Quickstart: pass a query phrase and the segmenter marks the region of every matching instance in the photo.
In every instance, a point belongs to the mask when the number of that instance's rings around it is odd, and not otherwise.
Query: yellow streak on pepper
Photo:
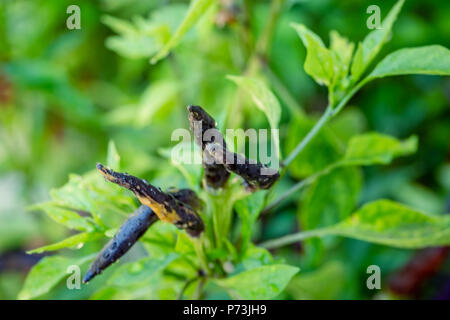
[[[180,221],[180,218],[174,209],[171,209],[169,212],[164,205],[164,204],[159,203],[148,197],[143,197],[136,194],[136,195],[141,203],[151,208],[159,218],[161,220],[165,222],[174,223]]]

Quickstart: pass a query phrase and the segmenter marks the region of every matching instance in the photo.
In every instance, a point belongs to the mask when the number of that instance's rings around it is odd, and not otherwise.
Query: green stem
[[[360,88],[370,81],[372,79],[366,78],[353,87],[335,107],[332,105],[328,105],[324,113],[316,124],[300,142],[286,159],[283,163],[283,166],[286,167],[290,165],[290,164],[296,157],[309,143],[326,123],[333,117],[337,115]]]
[[[261,211],[261,215],[267,214],[273,209],[286,199],[288,198],[297,191],[309,185],[314,182],[318,178],[328,173],[335,168],[341,165],[341,162],[337,162],[330,165],[324,169],[297,183],[289,189],[278,198],[269,204]]]
[[[264,248],[269,249],[275,248],[294,243],[309,238],[316,237],[320,237],[326,235],[330,233],[331,229],[327,228],[319,229],[300,232],[275,239],[264,242],[258,245]]]
[[[197,256],[202,268],[204,269],[205,273],[209,274],[211,273],[208,264],[208,260],[204,251],[203,244],[203,240],[204,235],[202,235],[198,238],[194,238],[193,241],[194,245],[194,249],[196,252]]]
[[[318,121],[314,126],[308,133],[300,142],[294,149],[290,154],[284,161],[282,164],[283,167],[287,167],[296,157],[309,143],[334,114],[334,109],[329,105]]]

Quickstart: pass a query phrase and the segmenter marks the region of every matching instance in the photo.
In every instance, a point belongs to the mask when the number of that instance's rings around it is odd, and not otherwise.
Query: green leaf
[[[421,248],[431,246],[450,245],[450,216],[433,216],[389,200],[380,200],[365,205],[358,211],[349,218],[330,229],[331,233],[376,243],[405,248]]]
[[[434,246],[444,246],[450,244],[450,216],[446,215],[431,215],[389,200],[379,200],[364,205],[361,209],[345,220],[333,226],[298,233],[266,242],[262,246],[266,248],[272,248],[313,237],[321,237],[329,235],[337,235],[394,247],[405,248],[422,248]]]
[[[178,28],[169,40],[156,54],[151,60],[151,63],[154,64],[168,55],[171,50],[176,47],[186,33],[188,32],[191,27],[193,27],[200,18],[208,9],[215,1],[213,0],[192,0],[189,8],[187,13],[185,17],[181,23]]]
[[[252,99],[258,108],[263,112],[264,112],[272,129],[278,129],[281,115],[281,107],[276,97],[264,82],[259,79],[253,77],[235,76],[228,75],[227,78],[235,82],[240,87],[247,91],[251,95]],[[279,148],[279,135],[272,131],[271,133],[272,143],[274,143],[277,156],[279,158],[280,153]]]
[[[236,76],[228,75],[227,78],[233,81],[240,87],[247,91],[251,95],[252,99],[256,105],[266,116],[272,129],[276,129],[278,128],[281,115],[281,108],[279,103],[276,97],[263,81],[257,78],[251,77],[240,76]]]
[[[217,284],[225,288],[234,299],[272,299],[281,293],[287,285],[291,279],[299,270],[298,268],[292,266],[280,264],[276,264],[274,265],[262,266],[242,272],[238,274],[225,279],[218,279],[212,280]]]
[[[361,135],[355,136],[350,140],[345,154],[342,161],[342,164],[347,165],[363,165],[386,164],[390,163],[392,159],[396,157],[409,155],[415,153],[417,149],[418,141],[417,136],[412,136],[405,140],[401,141],[393,137],[387,135],[376,133],[368,133]]]
[[[145,33],[132,23],[109,15],[106,15],[101,18],[102,22],[120,35],[111,36],[106,39],[105,43],[106,47],[125,57],[133,59],[148,57],[155,53],[161,47],[156,38],[150,36],[151,34],[148,30]]]
[[[83,232],[67,238],[59,242],[28,251],[27,252],[28,254],[39,253],[50,251],[60,250],[60,249],[82,245],[87,242],[95,241],[104,237],[104,234],[96,232],[95,233]]]
[[[60,282],[64,277],[68,276],[67,270],[69,266],[76,265],[81,266],[93,259],[97,255],[92,255],[80,258],[69,258],[58,256],[45,257],[42,259],[32,268],[27,277],[24,285],[18,296],[18,299],[32,299],[42,295],[48,292]]]
[[[316,270],[298,275],[293,278],[286,289],[287,292],[292,295],[295,300],[328,300],[337,299],[339,294],[345,287],[345,265],[339,261],[330,261]]]
[[[311,76],[318,84],[328,86],[332,83],[333,75],[334,77],[333,59],[331,51],[325,47],[320,37],[301,24],[292,23],[291,26],[296,30],[307,50],[307,54],[304,66],[305,72]]]
[[[362,43],[359,44],[354,57],[351,69],[352,76],[354,81],[357,81],[388,40],[392,27],[403,5],[404,0],[399,0],[390,11],[385,19],[384,19],[380,29],[372,30],[365,38]]]
[[[440,45],[432,45],[430,46],[426,46],[414,48],[407,48],[398,50],[386,56],[375,68],[368,77],[368,80],[390,76],[412,74],[441,75],[450,75],[450,50]]]
[[[238,214],[241,221],[241,235],[242,239],[241,244],[241,253],[245,253],[251,239],[252,231],[254,225],[259,215],[265,204],[265,197],[268,191],[259,191],[254,193],[243,199],[239,200],[235,204],[235,209]]]
[[[73,211],[60,207],[55,203],[50,201],[35,205],[30,207],[30,210],[41,210],[45,212],[51,219],[58,223],[71,229],[82,231],[93,231],[94,228],[91,222],[77,213]]]
[[[118,286],[128,286],[141,283],[149,279],[153,276],[157,275],[160,271],[164,270],[170,263],[176,259],[179,255],[175,253],[171,253],[166,256],[157,258],[153,257],[149,257],[141,259],[135,262],[127,263],[121,266],[111,277],[108,281],[108,284]]]
[[[120,157],[118,153],[117,149],[114,142],[111,139],[108,144],[107,159],[107,165],[108,167],[117,171],[120,171]]]
[[[332,53],[334,70],[334,76],[333,83],[335,83],[346,76],[348,72],[352,56],[354,49],[354,43],[350,42],[347,38],[341,36],[338,32],[334,30],[330,32],[330,49]]]
[[[358,168],[352,167],[336,168],[327,175],[319,177],[307,191],[304,199],[301,203],[299,214],[302,229],[307,230],[333,225],[347,218],[353,211],[356,205],[358,196],[361,188],[361,175]]]

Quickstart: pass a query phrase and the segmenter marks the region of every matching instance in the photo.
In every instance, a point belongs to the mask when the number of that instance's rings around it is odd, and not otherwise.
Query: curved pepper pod
[[[120,227],[118,231],[112,239],[105,245],[89,268],[83,279],[83,283],[87,283],[109,266],[125,254],[138,240],[154,222],[158,221],[158,217],[148,206],[142,205],[138,209],[137,208]]]
[[[225,142],[222,135],[218,129],[217,131],[215,120],[199,106],[191,105],[187,107],[189,113],[188,116],[191,130],[194,134],[195,143],[204,150],[208,141],[216,142],[218,141],[225,145]],[[229,178],[230,174],[222,164],[215,163],[208,153],[203,152],[203,159],[202,163],[204,170],[204,179],[207,185],[208,186],[214,189],[218,189],[223,187]]]
[[[184,229],[192,236],[197,237],[204,229],[204,224],[200,217],[188,203],[180,201],[177,197],[170,193],[166,193],[144,180],[128,174],[116,172],[98,163],[97,168],[108,181],[112,182],[128,189],[134,193],[142,204],[150,207],[160,220],[174,224],[178,229]]]
[[[224,146],[218,143],[208,143],[205,149],[205,152],[209,153],[216,163],[223,163],[226,169],[242,177],[245,181],[248,187],[253,190],[258,189],[269,189],[280,177],[278,170],[266,166],[253,160],[248,159],[242,155],[230,151]]]

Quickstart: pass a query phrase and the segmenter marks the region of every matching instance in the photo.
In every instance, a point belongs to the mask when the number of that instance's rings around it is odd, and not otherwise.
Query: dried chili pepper
[[[268,189],[278,180],[280,176],[278,171],[255,161],[248,159],[241,154],[237,154],[217,143],[209,143],[206,147],[205,151],[213,157],[217,163],[222,163],[225,165],[226,169],[242,177],[245,181],[250,189],[254,190],[259,188],[262,189]]]
[[[224,145],[226,145],[222,135],[218,129],[217,131],[215,120],[199,106],[190,105],[188,108],[189,115],[188,116],[191,130],[193,131],[196,144],[204,150],[208,142],[204,140],[210,137],[212,142],[218,141]],[[224,186],[231,174],[226,169],[223,164],[216,164],[208,153],[203,152],[203,159],[202,164],[204,168],[204,178],[207,185],[208,186],[214,189],[218,189]]]
[[[116,261],[126,253],[138,240],[154,222],[158,221],[158,217],[148,206],[142,205],[120,226],[118,231],[110,241],[105,245],[89,268],[83,279],[83,283],[86,283],[99,274],[110,265]]]
[[[146,181],[125,173],[119,173],[105,167],[98,163],[97,168],[108,181],[115,183],[132,191],[137,197],[141,203],[151,208],[160,220],[174,224],[178,229],[185,229],[190,235],[195,237],[200,235],[204,228],[202,220],[190,205],[177,199],[173,194],[164,192],[160,189],[152,185]]]

